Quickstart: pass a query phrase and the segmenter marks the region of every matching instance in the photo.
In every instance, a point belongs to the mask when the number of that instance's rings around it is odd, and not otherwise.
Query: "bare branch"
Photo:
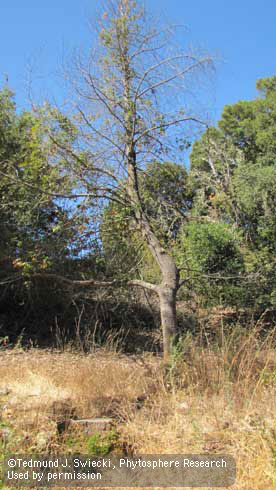
[[[159,292],[160,287],[157,285],[152,284],[142,280],[137,280],[139,279],[135,280],[128,281],[128,285],[137,286],[142,287],[142,288],[151,290],[157,293]]]
[[[107,103],[108,98],[104,92],[98,87],[97,88],[92,77],[89,73],[89,77],[90,83],[96,95],[98,101],[99,99],[107,109],[110,114],[121,124],[124,129],[126,129],[126,127],[123,120],[114,111],[110,104]],[[115,104],[115,101],[112,102]]]
[[[22,275],[20,274],[19,276],[18,274],[16,275],[7,277],[7,278],[1,281],[0,282],[0,286],[11,284],[18,281],[22,280]]]
[[[197,67],[202,65],[206,63],[208,61],[210,61],[208,57],[207,59],[200,60],[195,63],[195,64],[188,67],[186,69],[176,73],[166,79],[161,80],[158,82],[145,89],[139,94],[137,95],[137,99],[140,98],[148,92],[154,90],[159,87],[163,85],[168,84],[172,81],[181,77],[185,75],[189,72]],[[159,66],[164,63],[160,62]],[[168,62],[168,60],[164,60],[164,62]]]
[[[34,273],[30,275],[31,280],[33,278],[38,278],[47,280],[51,280],[59,282],[66,284],[71,287],[78,286],[80,287],[85,286],[107,287],[114,286],[117,282],[117,284],[120,282],[115,280],[111,281],[97,281],[93,279],[85,280],[72,280],[58,274],[50,273]]]
[[[116,144],[114,140],[113,140],[105,133],[98,130],[93,126],[91,124],[83,111],[79,106],[78,109],[85,122],[91,130],[97,134],[97,135],[106,140],[119,150],[120,153],[124,154],[124,150],[118,145]]]
[[[159,125],[146,129],[143,133],[141,133],[135,141],[136,144],[142,137],[151,132],[160,129],[164,129],[171,126],[174,126],[182,122],[191,121],[196,122],[201,124],[205,124],[203,122],[199,120],[194,117],[185,117],[187,118],[183,118],[177,119],[167,123],[163,123]]]
[[[150,72],[155,70],[161,66],[170,62],[178,59],[189,58],[189,56],[182,55],[178,55],[174,57],[170,57],[162,60],[148,68],[144,73],[138,85],[134,96],[134,100],[136,100],[141,97],[143,96],[146,91],[151,90],[155,88],[154,86],[151,86],[146,89],[139,94],[139,91],[143,83],[146,79],[148,75]]]
[[[22,181],[22,185],[23,185],[30,188],[52,197],[70,199],[85,198],[90,197],[94,197],[96,196],[96,192],[99,192],[108,193],[112,195],[114,194],[114,189],[105,187],[93,186],[93,192],[89,193],[90,192],[84,193],[78,193],[66,194],[58,192],[50,192],[38,186],[36,186],[25,181]],[[1,171],[0,170],[0,174],[4,176],[10,180],[18,184],[18,178],[12,176]]]
[[[64,145],[58,140],[49,132],[49,137],[54,144],[62,150],[63,150],[68,154],[75,160],[82,165],[85,163],[82,158],[81,158],[69,147]],[[91,162],[92,164],[90,168],[90,170],[106,175],[111,178],[118,182],[118,180],[114,173],[105,168],[101,168],[97,167]]]

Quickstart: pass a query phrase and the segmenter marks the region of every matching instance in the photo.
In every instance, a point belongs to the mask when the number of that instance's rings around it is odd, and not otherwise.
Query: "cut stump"
[[[71,419],[70,422],[71,427],[78,428],[84,432],[88,435],[91,435],[96,432],[101,432],[109,430],[114,426],[114,420],[111,418],[99,418],[95,417],[97,418],[75,419]]]

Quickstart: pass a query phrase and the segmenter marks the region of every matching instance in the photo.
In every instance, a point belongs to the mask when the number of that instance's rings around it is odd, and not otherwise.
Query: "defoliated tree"
[[[160,270],[160,283],[153,283],[133,278],[129,284],[149,289],[159,295],[165,361],[169,360],[172,343],[176,329],[176,295],[179,288],[179,271],[166,243],[162,242],[156,230],[157,213],[147,213],[146,195],[142,191],[142,179],[139,177],[149,163],[155,161],[174,161],[177,137],[183,137],[183,126],[199,122],[184,103],[179,103],[178,95],[187,94],[191,87],[192,75],[206,69],[213,63],[209,56],[178,50],[169,43],[171,29],[160,30],[154,27],[152,20],[146,17],[144,9],[132,0],[111,0],[106,3],[102,17],[98,25],[98,47],[90,52],[88,61],[77,57],[77,75],[73,84],[77,94],[77,111],[71,119],[78,133],[78,146],[67,145],[65,139],[59,140],[58,130],[52,134],[52,140],[62,155],[64,164],[62,171],[74,176],[76,187],[88,206],[97,206],[108,199],[132,209],[132,224],[147,246]]]

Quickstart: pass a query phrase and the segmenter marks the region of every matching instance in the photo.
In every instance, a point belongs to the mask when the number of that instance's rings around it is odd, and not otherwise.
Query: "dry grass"
[[[67,415],[71,417],[113,416],[118,424],[119,437],[118,446],[126,452],[146,454],[217,453],[231,454],[236,458],[238,472],[235,490],[272,490],[276,485],[276,352],[273,342],[275,332],[261,340],[258,327],[249,334],[237,328],[227,337],[221,335],[217,344],[187,337],[180,343],[175,353],[173,366],[164,381],[161,360],[151,355],[133,358],[106,352],[87,355],[32,350],[27,352],[15,350],[0,352],[0,399],[2,428],[5,425],[11,428],[12,437],[8,440],[2,440],[9,452],[70,452],[66,432],[61,435],[57,433],[57,419]],[[85,451],[85,440],[80,434],[78,441],[80,450]]]

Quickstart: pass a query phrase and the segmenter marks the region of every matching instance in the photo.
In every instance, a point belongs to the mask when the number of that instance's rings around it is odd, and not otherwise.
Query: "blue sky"
[[[171,22],[187,26],[189,33],[189,41],[206,49],[220,60],[217,65],[216,76],[212,86],[212,106],[214,120],[218,119],[225,104],[233,103],[239,100],[250,99],[256,96],[255,84],[258,78],[276,75],[276,0],[267,0],[262,4],[253,0],[233,0],[229,1],[217,0],[148,0],[147,4],[157,15],[161,12]],[[0,8],[1,27],[0,32],[0,84],[8,75],[9,85],[15,90],[19,106],[23,107],[27,105],[27,92],[28,66],[32,67],[32,79],[38,96],[51,95],[62,101],[63,91],[62,84],[56,76],[60,68],[63,52],[68,53],[75,47],[89,44],[89,32],[87,28],[87,18],[94,15],[100,2],[91,0],[14,0],[10,1],[2,0]]]

